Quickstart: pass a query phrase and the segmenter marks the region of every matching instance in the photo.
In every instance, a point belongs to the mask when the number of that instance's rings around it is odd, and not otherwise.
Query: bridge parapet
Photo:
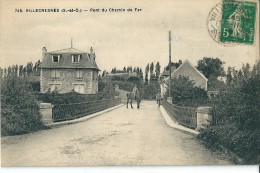
[[[113,107],[120,104],[121,103],[121,99],[117,97],[118,98],[99,100],[90,102],[86,102],[69,104],[52,105],[51,103],[40,103],[40,112],[42,116],[42,119],[45,124],[47,124],[58,121],[63,121],[70,120],[78,118],[94,113]]]
[[[203,128],[205,129],[206,128],[211,125],[213,120],[212,109],[211,107],[200,107],[196,108],[188,107],[183,107],[175,105],[169,102],[170,101],[163,100],[162,103],[162,105],[173,120],[178,123],[189,128],[194,129],[198,131]]]

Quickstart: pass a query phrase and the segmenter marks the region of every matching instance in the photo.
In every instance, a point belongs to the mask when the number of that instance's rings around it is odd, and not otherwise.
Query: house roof
[[[187,63],[191,68],[192,68],[203,78],[207,81],[209,80],[198,70],[187,60],[186,60],[173,72],[172,72],[171,76],[174,76],[180,69],[184,68]],[[168,76],[165,80],[167,81],[169,78]]]
[[[57,50],[49,52],[49,53],[56,54],[71,53],[71,54],[76,53],[77,54],[88,53],[74,48],[67,48],[65,49]]]
[[[162,74],[162,76],[169,76],[169,71],[165,70],[164,70]]]
[[[95,55],[94,53],[90,54],[86,52],[73,48],[67,48],[65,49],[57,50],[55,51],[45,52],[44,55],[41,65],[40,64],[41,68],[81,68],[94,69],[99,70],[99,69],[95,61]],[[81,54],[81,55],[79,63],[73,63],[72,60],[72,56],[70,56],[74,54]],[[61,55],[60,57],[60,61],[57,63],[53,63],[52,60],[52,56],[53,54],[57,54]]]

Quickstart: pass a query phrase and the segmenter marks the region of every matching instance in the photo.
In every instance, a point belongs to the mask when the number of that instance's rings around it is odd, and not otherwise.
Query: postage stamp
[[[231,43],[250,44],[254,44],[255,36],[255,32],[256,10],[256,2],[245,1],[231,0],[223,0],[222,9],[222,16],[220,32],[220,42],[224,43],[233,42]]]

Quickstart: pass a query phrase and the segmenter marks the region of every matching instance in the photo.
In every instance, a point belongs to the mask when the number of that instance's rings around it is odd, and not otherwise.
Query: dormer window
[[[59,63],[60,59],[60,55],[52,55],[52,62],[55,63]]]
[[[79,63],[81,55],[72,55],[72,63]]]

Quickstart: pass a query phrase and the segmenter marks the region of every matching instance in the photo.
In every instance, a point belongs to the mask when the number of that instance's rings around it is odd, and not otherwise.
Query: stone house
[[[90,53],[85,52],[71,47],[71,48],[47,52],[46,46],[42,48],[42,61],[40,67],[41,67],[40,84],[40,92],[43,93],[56,90],[60,93],[65,93],[73,91],[86,94],[94,94],[98,92],[98,71],[100,71],[95,61],[96,56],[91,46]]]
[[[194,82],[194,86],[204,89],[206,92],[207,90],[207,83],[208,79],[199,71],[187,60],[186,60],[176,69],[175,67],[171,67],[172,74],[171,75],[172,78],[178,78],[179,76],[183,76],[187,77]],[[168,85],[169,75],[169,71],[165,71],[162,73],[161,88],[161,92],[162,96],[164,95],[167,89]]]

